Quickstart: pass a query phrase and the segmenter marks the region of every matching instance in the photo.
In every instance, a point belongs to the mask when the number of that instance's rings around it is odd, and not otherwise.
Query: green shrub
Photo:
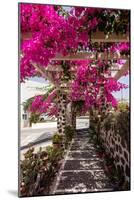
[[[106,131],[110,130],[113,126],[113,128],[115,132],[115,134],[118,132],[122,138],[122,139],[126,141],[129,146],[130,130],[130,121],[129,110],[125,110],[123,111],[117,111],[108,115],[101,124],[101,126],[102,128],[103,126]]]
[[[62,143],[63,141],[63,136],[57,133],[55,133],[52,138],[53,143]]]
[[[48,160],[48,155],[46,151],[42,151],[41,147],[40,150],[36,153],[34,153],[34,148],[30,148],[24,155],[24,160],[21,161],[20,168],[21,177],[20,188],[20,195],[23,196],[29,196],[41,194],[41,189],[43,186],[44,190],[49,184],[51,179],[50,166],[51,166],[49,161]]]
[[[56,149],[51,146],[47,146],[46,149],[46,153],[47,151],[48,157],[49,159],[52,164],[55,163],[56,163],[63,158],[63,150],[61,149]]]
[[[35,123],[37,123],[39,121],[39,117],[40,115],[35,113],[31,113],[30,120],[30,124]]]
[[[129,104],[125,102],[121,102],[119,103],[118,104],[118,110],[120,111],[124,111],[128,110],[129,106]]]
[[[65,127],[65,136],[66,142],[70,142],[72,140],[74,133],[74,128],[71,126],[69,125]]]
[[[36,153],[34,152],[34,148],[29,148],[27,152],[24,155],[24,160],[21,161],[20,170],[21,175],[20,186],[20,196],[24,197],[26,196],[28,197],[29,196],[49,194],[50,187],[53,179],[54,178],[56,173],[58,170],[60,165],[59,161],[63,158],[63,153],[64,153],[62,149],[55,149],[51,146],[47,146],[45,151],[40,148],[40,150]]]
[[[103,120],[103,122],[102,123],[104,127],[105,130],[108,131],[111,129],[112,125],[112,123],[113,123],[115,119],[115,115],[111,113]]]
[[[123,111],[118,114],[116,118],[115,129],[119,131],[118,132],[122,138],[123,139],[127,142],[128,146],[129,145],[130,137],[130,118],[129,111],[125,110],[127,111]]]

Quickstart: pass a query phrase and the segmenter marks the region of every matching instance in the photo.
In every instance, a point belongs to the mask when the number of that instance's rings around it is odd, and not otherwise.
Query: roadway
[[[33,127],[27,128],[25,128],[21,129],[20,134],[20,150],[24,152],[28,147],[29,144],[31,144],[36,148],[40,147],[40,146],[44,147],[48,145],[51,145],[51,140],[52,136],[57,130],[57,122],[45,122],[47,123],[43,123],[39,124],[39,123]],[[81,118],[77,118],[76,123],[76,128],[79,129],[84,128],[88,128],[89,126],[89,119],[87,118],[83,118],[79,117]]]

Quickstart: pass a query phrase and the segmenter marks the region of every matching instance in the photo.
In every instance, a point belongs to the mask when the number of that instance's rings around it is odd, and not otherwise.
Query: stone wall
[[[57,121],[57,125],[58,133],[60,134],[64,134],[66,123],[66,94],[63,94],[60,90],[59,92],[57,105],[58,109]]]
[[[100,135],[102,143],[105,148],[105,149],[110,155],[113,158],[115,166],[120,174],[123,175],[124,179],[129,186],[130,178],[130,154],[129,141],[129,137],[127,140],[124,136],[124,135],[128,137],[130,135],[129,130],[129,125],[128,127],[125,127],[125,131],[127,131],[128,132],[124,134],[123,131],[124,131],[123,127],[119,126],[120,121],[122,121],[123,120],[118,121],[119,117],[120,113],[115,121],[110,121],[110,119],[107,119],[110,125],[111,126],[107,127],[106,126],[105,122],[101,123],[100,131]],[[126,124],[124,121],[125,125],[126,126]],[[127,123],[128,125],[129,123],[129,122]],[[128,118],[127,119],[128,121]]]

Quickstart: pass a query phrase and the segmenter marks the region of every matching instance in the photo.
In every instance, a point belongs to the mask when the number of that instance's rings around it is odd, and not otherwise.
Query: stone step
[[[106,174],[103,169],[94,169],[80,170],[81,169],[77,170],[64,170],[66,169],[60,171],[60,176],[61,176],[60,178],[62,179],[62,176],[64,180],[64,176],[67,175],[68,172],[69,174],[72,173],[72,175],[76,176],[77,175],[81,172],[84,173],[82,172],[87,173],[88,173],[90,179],[95,180],[102,180],[106,179],[104,180],[109,180]]]
[[[102,189],[104,188],[100,189],[96,189],[92,188],[94,189],[90,189],[82,188],[83,189],[79,188],[74,188],[73,190],[71,189],[60,190],[56,190],[55,194],[57,195],[72,194],[76,194],[87,193],[102,192],[111,192],[114,190],[112,188],[108,188]],[[82,184],[81,186],[83,186]]]
[[[73,137],[74,141],[80,141],[85,140],[90,141],[90,139],[92,144],[92,139],[90,137],[86,136],[76,136],[78,137]]]
[[[96,150],[95,146],[93,146],[95,145],[86,140],[80,141],[82,140],[76,140],[78,141],[74,141],[73,140],[72,145],[70,150],[90,150],[91,149]]]
[[[76,159],[74,160],[80,159],[84,159],[97,158],[95,157],[99,158],[99,154],[97,154],[97,152],[93,149],[91,149],[87,151],[79,151],[81,150],[77,151],[70,151],[68,154],[67,160],[68,159]]]
[[[83,141],[90,143],[94,144],[93,143],[91,137],[74,137],[72,142],[85,142]]]
[[[95,160],[67,160],[64,166],[64,170],[85,170],[100,169],[104,169],[104,161],[98,160],[97,160],[93,159]]]
[[[107,178],[102,178],[106,176],[105,175],[104,172],[100,171],[101,172],[90,171],[66,172],[63,171],[61,176],[60,179],[58,186],[55,193],[57,193],[60,189],[61,193],[63,190],[65,194],[68,190],[71,193],[78,192],[80,192],[85,191],[83,192],[93,191],[108,190],[106,191],[113,190],[113,186],[109,181]]]
[[[90,150],[88,151],[93,150],[97,150],[93,147],[95,146],[87,145],[80,145],[82,146],[78,145],[72,145],[71,149],[69,150],[74,151],[80,150],[84,151],[85,149],[85,151]]]
[[[74,160],[81,161],[87,161],[100,160],[100,158],[98,157],[84,158],[79,158],[75,159],[77,158],[68,157],[67,156],[66,161]]]
[[[80,131],[75,132],[76,137],[77,136],[79,136],[84,135],[82,136],[87,135],[89,136],[89,131],[86,130],[82,132]]]
[[[82,128],[84,129],[78,129],[77,128],[76,133],[81,132],[79,133],[89,132],[89,128],[84,128],[86,129]]]

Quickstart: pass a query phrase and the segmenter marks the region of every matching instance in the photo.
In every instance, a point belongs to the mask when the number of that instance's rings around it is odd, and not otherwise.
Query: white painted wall
[[[21,83],[20,88],[20,103],[21,109],[20,109],[21,111],[20,116],[21,114],[20,118],[21,128],[28,127],[29,127],[30,123],[29,125],[29,118],[30,116],[28,112],[24,113],[23,105],[22,104],[28,99],[36,95],[46,94],[45,93],[47,92],[48,88],[52,87],[52,84],[40,82],[30,80],[26,80],[25,83]],[[23,116],[25,114],[27,115],[27,119],[24,119]]]

